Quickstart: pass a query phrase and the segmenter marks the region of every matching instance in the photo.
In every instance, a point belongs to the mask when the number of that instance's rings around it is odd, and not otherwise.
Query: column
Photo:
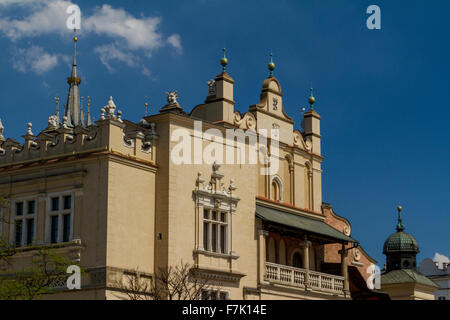
[[[259,260],[258,267],[259,265],[258,279],[258,283],[260,283],[264,282],[264,277],[266,270],[266,239],[269,234],[269,232],[259,228],[258,233],[258,256]]]
[[[305,270],[305,289],[309,289],[308,288],[310,284],[309,273],[309,248],[311,244],[312,243],[307,240],[307,236],[305,234],[304,239],[304,241],[300,244],[303,250],[303,266]]]
[[[349,287],[348,268],[348,262],[347,255],[348,257],[348,252],[345,248],[345,244],[342,244],[342,250],[338,251],[341,255],[341,271],[342,275],[344,278],[344,292],[345,296],[348,296],[350,292],[349,291]]]
[[[311,164],[311,167],[308,172],[308,181],[309,195],[310,199],[309,200],[310,204],[309,209],[313,211],[314,211],[314,200],[313,183],[313,169]]]
[[[294,166],[293,162],[290,164],[289,165],[290,184],[290,202],[294,207],[295,205],[295,183]]]

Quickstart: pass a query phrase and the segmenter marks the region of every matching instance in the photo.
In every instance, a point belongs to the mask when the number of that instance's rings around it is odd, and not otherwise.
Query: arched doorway
[[[303,259],[302,255],[299,251],[295,251],[292,257],[292,266],[296,268],[303,268]]]

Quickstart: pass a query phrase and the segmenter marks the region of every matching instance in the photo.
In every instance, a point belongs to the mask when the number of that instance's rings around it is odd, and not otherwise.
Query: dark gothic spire
[[[78,87],[82,80],[77,76],[77,61],[76,59],[77,55],[76,48],[78,39],[76,36],[73,38],[74,46],[74,50],[73,61],[72,72],[71,76],[67,79],[69,86],[68,100],[67,105],[65,112],[65,116],[67,117],[67,124],[70,126],[84,126],[84,118],[81,104],[80,102],[79,87]]]

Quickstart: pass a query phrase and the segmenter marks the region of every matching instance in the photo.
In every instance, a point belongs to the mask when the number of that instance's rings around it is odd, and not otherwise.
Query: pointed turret
[[[192,116],[201,118],[211,122],[224,123],[233,124],[234,114],[234,81],[226,71],[226,68],[229,62],[226,56],[226,49],[222,48],[223,55],[220,61],[220,65],[222,66],[222,72],[212,80],[208,81],[208,95],[204,104],[195,107],[191,113]]]
[[[67,124],[72,127],[77,126],[84,126],[84,119],[81,105],[80,100],[79,87],[81,80],[77,75],[77,43],[78,39],[76,36],[73,38],[74,46],[74,50],[72,71],[71,76],[67,80],[69,87],[68,99],[67,106],[65,111],[65,115],[67,118]]]

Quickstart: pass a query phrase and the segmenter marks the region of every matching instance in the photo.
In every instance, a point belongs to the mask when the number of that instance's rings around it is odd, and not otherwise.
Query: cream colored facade
[[[292,117],[302,121],[302,131],[294,130],[294,120],[285,113],[281,85],[273,75],[263,81],[260,101],[243,114],[236,111],[233,93],[234,80],[225,71],[217,76],[209,88],[205,102],[186,114],[177,102],[169,99],[159,113],[146,117],[139,123],[123,120],[121,112],[117,112],[112,97],[101,113],[101,118],[95,124],[68,126],[66,118],[56,127],[49,120],[49,127],[35,137],[30,126],[23,145],[12,139],[3,139],[0,143],[0,195],[8,199],[10,206],[1,213],[15,219],[15,204],[36,201],[33,242],[37,244],[50,243],[57,231],[52,229],[52,198],[70,196],[72,203],[70,211],[70,236],[64,241],[59,237],[54,246],[86,269],[81,290],[71,291],[63,290],[45,297],[51,299],[116,299],[122,297],[114,283],[126,272],[137,271],[150,278],[158,268],[190,263],[195,276],[209,279],[211,285],[227,295],[228,299],[350,299],[348,267],[353,265],[366,278],[362,270],[374,261],[363,252],[352,248],[351,230],[349,222],[333,213],[326,214],[322,199],[322,186],[320,116],[312,107],[300,120],[300,112]],[[224,150],[224,160],[227,146],[235,151],[233,158],[237,163],[239,151],[245,150],[247,162],[239,164],[215,163],[178,164],[173,161],[173,155],[179,146],[176,132],[189,132],[193,163],[198,145],[206,151],[211,144],[211,129],[226,136],[226,129],[241,129],[260,138],[259,129],[270,130],[279,128],[279,169],[275,174],[263,175],[259,172],[266,164],[248,162],[251,147],[248,138],[242,146],[226,139],[215,144]],[[261,218],[256,211],[269,209],[296,223],[277,223],[269,218]],[[29,248],[22,245],[15,260],[16,265],[26,264],[31,254]],[[3,223],[2,232],[13,243],[17,240],[15,228]],[[195,131],[195,120],[202,122],[201,134]],[[336,265],[339,270],[328,273],[326,265]],[[274,149],[268,143],[268,154],[273,157]],[[68,226],[59,222],[59,233]],[[310,223],[319,227],[302,229]],[[22,244],[27,231],[22,230]]]

